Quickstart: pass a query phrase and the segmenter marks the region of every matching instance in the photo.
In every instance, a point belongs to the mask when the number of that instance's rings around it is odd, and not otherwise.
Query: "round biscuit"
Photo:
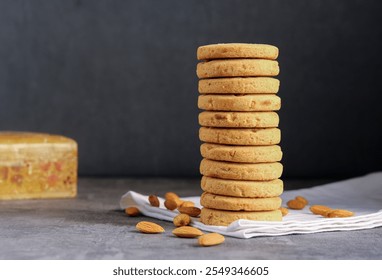
[[[272,94],[257,94],[253,95],[199,95],[198,100],[198,108],[201,109],[211,111],[275,111],[280,110],[281,106],[281,100],[279,96]]]
[[[228,59],[226,60],[214,60],[205,62],[201,62],[197,64],[197,74],[198,78],[205,78],[228,77],[240,77],[263,76],[277,76],[279,73],[279,67],[278,62],[273,60],[257,59]]]
[[[233,163],[217,161],[207,159],[203,159],[200,164],[200,173],[203,175],[222,179],[245,180],[261,181],[265,181],[277,179],[281,177],[283,171],[283,167],[281,163],[277,162],[269,163]]]
[[[201,127],[199,130],[199,137],[201,141],[209,143],[223,144],[234,145],[272,145],[279,144],[281,140],[281,133],[280,129],[276,128],[258,128],[254,129],[242,128],[239,129],[235,128],[221,128]]]
[[[278,79],[266,77],[236,77],[234,78],[223,78],[205,79],[199,80],[198,90],[200,94],[275,94],[279,91],[280,82]]]
[[[254,58],[275,59],[278,57],[279,51],[277,47],[271,45],[263,44],[234,43],[227,43],[223,44],[213,44],[201,46],[197,49],[197,60],[206,60],[226,58]]]
[[[209,225],[222,226],[227,226],[233,222],[240,219],[260,221],[282,221],[282,215],[280,210],[266,211],[257,211],[253,212],[245,211],[231,211],[211,209],[205,207],[201,209],[200,220],[203,224]]]
[[[279,179],[268,181],[244,181],[221,179],[211,177],[203,176],[201,180],[201,187],[203,191],[214,194],[227,196],[238,197],[262,198],[269,197],[275,197],[281,195],[283,191],[283,181]]]
[[[279,117],[277,113],[273,112],[226,112],[204,111],[199,114],[199,123],[201,126],[212,127],[242,128],[268,128],[277,127],[279,124]]]
[[[282,152],[280,146],[276,145],[264,146],[244,146],[224,145],[207,143],[203,143],[200,148],[201,154],[204,158],[220,161],[234,162],[243,163],[257,163],[276,162],[282,160]]]
[[[201,205],[208,208],[213,209],[223,210],[238,211],[264,211],[277,210],[281,205],[282,201],[280,197],[262,198],[250,198],[234,197],[217,195],[205,192],[201,196],[200,201]]]

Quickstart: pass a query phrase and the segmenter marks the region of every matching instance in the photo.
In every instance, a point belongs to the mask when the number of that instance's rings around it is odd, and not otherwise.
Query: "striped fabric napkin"
[[[312,214],[307,206],[302,210],[289,210],[289,214],[283,218],[283,222],[265,222],[245,220],[239,220],[232,223],[228,226],[209,226],[199,222],[197,218],[193,218],[192,225],[205,231],[217,232],[227,236],[242,238],[249,238],[261,236],[275,236],[293,234],[303,234],[332,231],[347,231],[373,228],[382,226],[382,172],[377,172],[365,176],[337,182],[315,187],[284,192],[281,196],[284,202],[288,201],[298,195],[306,197],[309,201],[310,205],[317,204],[353,211],[355,216],[347,218],[325,218],[321,216]],[[170,211],[163,207],[151,207],[148,201],[148,197],[133,191],[129,191],[121,197],[120,206],[123,209],[133,206],[137,207],[143,215],[167,221],[172,221],[175,216],[179,214],[178,210]],[[182,197],[182,199],[193,201],[197,207],[200,207],[199,197]],[[164,198],[159,198],[162,206],[164,202]]]

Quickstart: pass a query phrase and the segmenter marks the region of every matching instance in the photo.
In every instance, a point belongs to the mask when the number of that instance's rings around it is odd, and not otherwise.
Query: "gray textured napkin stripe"
[[[248,238],[260,236],[275,236],[291,234],[302,234],[332,231],[342,231],[357,230],[377,227],[382,226],[382,172],[377,172],[361,177],[351,179],[315,187],[290,191],[285,191],[282,196],[284,202],[293,198],[297,195],[302,195],[308,199],[310,205],[317,204],[322,204],[334,208],[341,208],[350,210],[355,212],[355,216],[348,218],[336,218],[330,219],[315,215],[310,212],[308,207],[302,210],[290,210],[289,214],[285,216],[282,222],[266,222],[243,220],[239,220],[234,222],[227,227],[223,226],[209,226],[203,224],[194,218],[192,222],[192,225],[206,231],[218,232],[225,235],[240,238]],[[120,207],[124,209],[131,206],[136,206],[144,215],[162,220],[171,221],[178,214],[178,210],[172,211],[163,208],[151,207],[146,196],[140,194],[132,191],[130,191],[121,197],[120,203]],[[199,197],[188,197],[183,199],[194,201],[196,205],[200,207]],[[163,205],[164,200],[160,197],[161,205]]]

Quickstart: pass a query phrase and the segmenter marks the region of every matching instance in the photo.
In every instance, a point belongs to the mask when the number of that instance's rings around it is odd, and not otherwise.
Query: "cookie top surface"
[[[197,49],[197,60],[206,60],[228,58],[251,58],[276,59],[278,56],[279,52],[278,48],[272,45],[264,44],[235,43],[223,43],[219,44],[213,44],[201,46]]]

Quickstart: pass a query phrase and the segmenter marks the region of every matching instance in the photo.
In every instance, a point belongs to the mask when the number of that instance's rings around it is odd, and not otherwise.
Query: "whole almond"
[[[174,199],[174,200],[177,204],[177,208],[181,206],[184,201],[180,199]]]
[[[192,238],[197,237],[203,235],[203,232],[196,228],[189,226],[182,226],[173,230],[172,233],[178,237],[187,238]]]
[[[318,215],[322,215],[322,216],[326,217],[329,212],[333,210],[332,208],[322,205],[313,205],[310,207],[310,211],[314,214]]]
[[[158,197],[155,195],[150,195],[148,199],[151,206],[155,207],[159,207],[160,203]]]
[[[190,224],[191,220],[190,216],[186,214],[180,214],[175,217],[174,217],[173,221],[174,225],[178,227],[182,226],[186,226]]]
[[[201,211],[202,210],[196,207],[179,207],[178,210],[180,213],[187,214],[192,217],[198,217],[200,215]]]
[[[140,213],[139,209],[135,207],[130,207],[125,209],[125,213],[129,216],[134,217],[139,215]]]
[[[350,217],[354,215],[354,213],[350,211],[342,209],[335,209],[337,210],[333,210],[327,213],[327,217],[330,218],[341,218]]]
[[[204,246],[212,246],[220,244],[224,242],[225,240],[224,236],[220,234],[216,233],[207,233],[209,234],[205,234],[199,237],[198,240],[199,245]]]
[[[304,208],[306,204],[303,202],[299,200],[293,199],[295,200],[291,200],[287,202],[287,206],[291,209],[300,210]]]
[[[309,204],[308,200],[304,197],[302,196],[296,196],[295,199],[296,200],[303,202],[305,205]]]
[[[176,200],[180,199],[178,195],[173,192],[167,192],[165,195],[165,199],[168,200]]]
[[[161,233],[165,231],[161,226],[155,223],[145,221],[141,221],[136,225],[136,229],[141,232],[150,234]]]
[[[287,208],[283,207],[280,207],[279,210],[281,211],[282,215],[282,216],[286,216],[289,212]]]
[[[194,207],[195,205],[195,203],[191,201],[183,201],[183,203],[179,206],[182,207]]]
[[[169,200],[165,200],[164,204],[167,209],[171,210],[175,210],[178,206],[177,202],[176,201],[172,199],[167,199]]]

